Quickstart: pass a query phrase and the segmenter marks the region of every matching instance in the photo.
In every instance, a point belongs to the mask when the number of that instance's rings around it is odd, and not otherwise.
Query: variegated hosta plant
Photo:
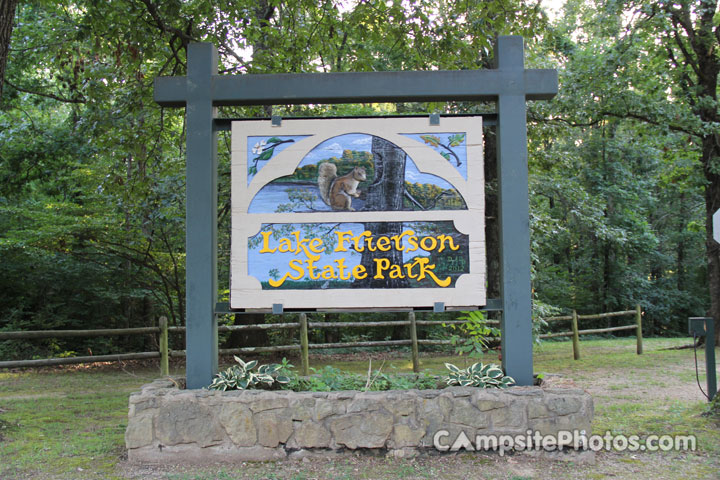
[[[484,388],[499,388],[503,389],[515,384],[514,378],[504,375],[502,370],[498,365],[492,364],[488,364],[476,363],[466,369],[461,369],[454,365],[449,363],[445,363],[446,368],[451,372],[446,376],[448,385],[470,386]]]
[[[245,362],[237,356],[233,356],[237,363],[216,375],[212,383],[208,388],[218,390],[239,390],[255,388],[259,386],[271,386],[275,383],[282,384],[287,384],[291,379],[284,375],[278,374],[283,365],[275,364],[260,365],[255,372],[254,370],[258,363],[256,360]]]

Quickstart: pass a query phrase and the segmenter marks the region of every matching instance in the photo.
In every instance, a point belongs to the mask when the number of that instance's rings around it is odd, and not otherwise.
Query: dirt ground
[[[656,480],[690,478],[720,479],[720,459],[715,450],[705,451],[701,448],[694,452],[615,452],[611,451],[572,453],[527,452],[501,455],[490,452],[466,452],[451,454],[429,454],[407,459],[355,453],[347,453],[329,458],[308,458],[269,463],[244,462],[240,464],[208,465],[202,467],[133,465],[124,460],[121,465],[121,476],[130,479],[336,479],[430,479],[562,479],[567,478],[590,479],[612,478]],[[622,409],[646,405],[650,408],[682,408],[705,400],[695,383],[694,366],[691,355],[673,364],[659,364],[630,369],[620,376],[615,368],[597,368],[590,373],[582,371],[570,372],[551,377],[554,383],[573,383],[592,394],[595,400],[596,418],[611,415],[611,422],[615,421],[613,415],[623,418]],[[715,425],[711,434],[720,436],[719,425]],[[666,374],[668,368],[673,375]]]

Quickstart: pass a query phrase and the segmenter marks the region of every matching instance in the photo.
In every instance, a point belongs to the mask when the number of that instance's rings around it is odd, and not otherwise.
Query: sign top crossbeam
[[[557,70],[533,69],[524,69],[522,41],[521,37],[499,37],[496,49],[496,68],[491,70],[423,71],[322,73],[242,75],[236,76],[223,76],[209,70],[191,73],[192,82],[188,83],[188,77],[159,77],[155,79],[154,100],[164,107],[182,107],[187,104],[189,88],[203,88],[214,106],[325,103],[399,102],[408,101],[495,101],[499,95],[524,95],[527,100],[546,100],[556,96],[558,89]],[[210,58],[213,47],[210,43],[189,44],[188,56]]]

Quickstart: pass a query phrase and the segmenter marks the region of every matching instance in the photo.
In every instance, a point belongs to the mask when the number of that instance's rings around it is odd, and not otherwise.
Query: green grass
[[[124,431],[126,427],[129,394],[158,376],[157,369],[135,369],[131,371],[108,367],[30,370],[17,372],[0,371],[0,478],[123,478],[120,464],[124,455]],[[582,387],[592,389],[596,406],[593,433],[613,432],[638,435],[697,434],[699,451],[684,453],[668,452],[662,457],[648,455],[636,457],[623,456],[623,461],[639,460],[641,468],[651,468],[655,458],[673,459],[667,466],[668,472],[710,479],[717,471],[720,454],[720,426],[717,421],[700,415],[708,408],[703,401],[678,398],[668,401],[654,391],[696,392],[692,350],[660,350],[664,348],[688,343],[688,339],[646,339],[644,355],[636,356],[634,339],[581,340],[581,359],[574,362],[570,342],[546,342],[534,349],[535,372],[557,373],[573,379]],[[333,478],[439,478],[424,466],[393,459],[374,462],[371,471],[364,473],[339,459],[334,465]],[[264,464],[247,464],[241,476],[229,469],[168,475],[162,478],[178,480],[248,478],[314,478],[318,472],[306,472],[305,464],[277,473],[275,467]],[[446,361],[462,367],[477,360],[451,355],[424,355],[421,361],[422,369],[429,373],[444,373]],[[367,374],[368,360],[331,361],[318,355],[311,359],[311,366],[317,369],[327,365],[360,374]],[[382,367],[384,372],[409,372],[413,369],[408,357],[388,359]],[[485,469],[486,457],[470,456],[465,463],[475,469]],[[585,478],[604,478],[596,470],[583,466]],[[497,353],[491,353],[478,360],[498,363]],[[383,360],[372,360],[373,371],[381,367]],[[704,368],[703,352],[699,352],[699,364]]]

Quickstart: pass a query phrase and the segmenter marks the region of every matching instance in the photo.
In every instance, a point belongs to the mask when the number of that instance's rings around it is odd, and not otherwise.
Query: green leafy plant
[[[258,362],[255,359],[249,362],[245,362],[237,356],[233,356],[237,363],[216,375],[212,383],[208,388],[210,389],[223,391],[236,389],[241,390],[255,388],[262,386],[270,387],[275,383],[282,385],[290,382],[290,378],[280,372],[283,367],[290,364],[269,364],[257,366]]]
[[[450,372],[446,379],[448,385],[470,386],[484,388],[499,388],[504,389],[515,384],[513,377],[505,376],[500,366],[493,364],[485,364],[478,362],[465,369],[461,369],[454,365],[449,363],[445,363],[446,367]]]
[[[296,391],[326,391],[359,390],[372,391],[397,390],[439,388],[438,384],[440,380],[435,376],[427,374],[386,374],[377,369],[369,372],[371,381],[360,375],[343,371],[331,366],[326,366],[321,369],[311,369],[313,374],[305,377],[297,375],[294,371],[288,372],[289,382],[280,388]]]
[[[487,319],[483,311],[470,311],[464,312],[464,316],[458,318],[466,322],[458,325],[450,324],[449,326],[454,332],[450,339],[452,344],[455,348],[455,352],[459,355],[466,354],[471,357],[479,357],[488,347],[491,339],[500,336],[500,330],[487,324]]]

